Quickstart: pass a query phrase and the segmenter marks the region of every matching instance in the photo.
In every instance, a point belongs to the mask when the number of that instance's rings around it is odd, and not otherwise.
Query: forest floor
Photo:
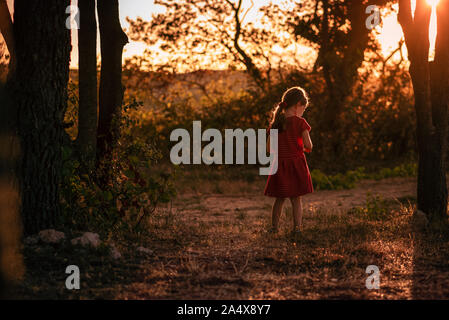
[[[263,179],[249,182],[245,180],[223,181],[195,181],[183,187],[180,194],[171,206],[159,210],[152,218],[150,235],[142,243],[122,245],[123,259],[111,260],[104,250],[86,249],[74,249],[69,246],[48,246],[44,248],[25,247],[24,253],[27,270],[25,280],[15,293],[18,298],[43,299],[292,299],[449,299],[449,236],[443,232],[430,232],[421,228],[413,217],[416,198],[416,180],[412,178],[391,178],[378,181],[363,180],[352,190],[318,191],[303,197],[304,217],[304,234],[295,238],[289,234],[292,222],[290,204],[286,201],[280,232],[274,235],[268,233],[272,200],[263,196]],[[72,291],[65,289],[65,267],[69,264],[79,265],[81,273],[81,290]],[[366,268],[370,265],[378,266],[380,273],[380,289],[366,289]],[[154,251],[148,255],[137,254],[135,248],[142,245]]]

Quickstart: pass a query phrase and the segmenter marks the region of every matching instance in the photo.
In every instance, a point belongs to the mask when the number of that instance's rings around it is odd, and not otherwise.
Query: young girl
[[[278,129],[278,154],[275,161],[278,161],[278,170],[273,176],[269,174],[264,194],[268,196],[276,198],[272,210],[272,225],[271,232],[278,232],[279,221],[285,199],[290,198],[292,206],[294,227],[293,234],[300,234],[302,227],[302,206],[300,196],[313,192],[312,182],[304,151],[311,152],[313,145],[308,132],[312,129],[302,116],[308,106],[309,102],[307,94],[303,88],[299,87],[292,87],[283,94],[282,101],[278,104],[273,113],[273,118],[269,129]]]

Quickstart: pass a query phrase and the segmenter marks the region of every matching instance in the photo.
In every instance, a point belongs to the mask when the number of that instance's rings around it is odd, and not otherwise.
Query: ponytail
[[[285,112],[286,104],[285,102],[281,102],[279,103],[278,103],[273,112],[273,118],[270,127],[270,129],[276,129],[282,132],[283,131],[285,130]]]

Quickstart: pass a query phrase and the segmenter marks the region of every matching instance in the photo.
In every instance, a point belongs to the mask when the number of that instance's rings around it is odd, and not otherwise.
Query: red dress
[[[264,193],[267,196],[279,198],[288,198],[301,196],[313,192],[313,186],[311,177],[304,152],[302,133],[305,130],[311,131],[311,128],[304,118],[294,116],[286,118],[286,130],[282,132],[278,132],[278,157],[273,161],[278,161],[278,171],[273,175],[269,175]]]

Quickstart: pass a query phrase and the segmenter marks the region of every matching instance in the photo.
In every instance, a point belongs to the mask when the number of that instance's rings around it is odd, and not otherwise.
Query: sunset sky
[[[122,26],[126,31],[128,24],[126,21],[126,17],[133,19],[139,17],[150,21],[152,14],[163,12],[164,8],[154,4],[154,0],[119,0],[120,6],[120,14]],[[383,26],[375,28],[379,33],[378,38],[381,44],[384,55],[388,55],[393,50],[397,47],[398,42],[402,36],[402,31],[400,25],[398,24],[396,14],[387,16],[382,14]],[[125,48],[124,54],[124,58],[142,53],[145,48],[145,44],[131,41]],[[259,8],[264,5],[269,4],[269,0],[254,1],[254,5],[248,14],[246,19],[249,21],[257,18]],[[73,46],[71,64],[71,68],[76,68],[78,63],[77,44],[77,35],[76,30],[72,30],[72,42]],[[432,38],[435,38],[436,21],[433,19],[430,33]],[[429,4],[435,5],[439,0],[427,0]],[[244,0],[245,7],[249,7],[251,2],[250,0]],[[9,7],[12,9],[13,0],[8,0]],[[282,0],[271,0],[274,2],[282,3]],[[77,0],[72,0],[73,4],[77,5]]]

